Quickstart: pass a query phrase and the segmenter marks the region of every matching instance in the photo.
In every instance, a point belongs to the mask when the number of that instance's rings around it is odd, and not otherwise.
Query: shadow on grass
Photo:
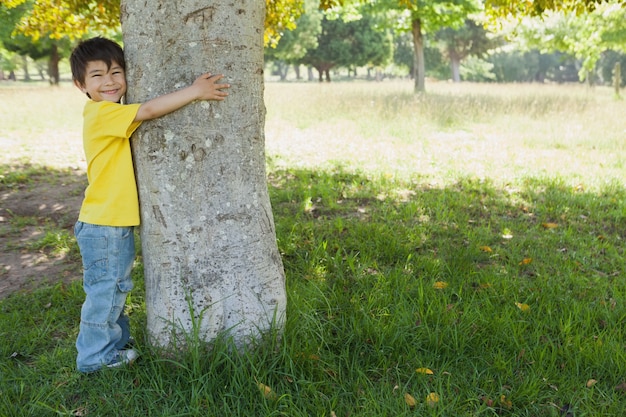
[[[303,170],[270,170],[269,187],[275,216],[278,242],[287,274],[288,314],[283,339],[261,342],[254,351],[238,354],[218,343],[198,356],[164,360],[143,349],[143,361],[130,369],[81,377],[73,369],[75,336],[82,295],[78,285],[17,295],[0,302],[0,334],[7,342],[0,346],[0,384],[3,388],[0,415],[226,415],[249,416],[282,415],[400,415],[559,415],[559,409],[591,415],[600,408],[607,415],[622,415],[626,410],[619,386],[626,369],[623,345],[626,311],[620,300],[626,297],[622,243],[626,227],[625,188],[614,184],[593,192],[552,179],[529,179],[501,188],[488,181],[463,180],[438,189],[419,179],[404,183],[337,170],[330,172]],[[137,340],[146,339],[143,289],[140,269],[134,275],[138,285],[129,302]],[[404,402],[404,392],[421,399],[436,391],[442,400],[434,409],[421,401],[412,409]],[[272,388],[273,396],[258,391],[259,383]],[[581,388],[590,377],[596,381],[593,390]],[[432,376],[416,373],[416,368],[432,370]]]
[[[60,170],[25,164],[26,165],[0,166],[0,245],[3,249],[0,255],[0,299],[14,292],[33,289],[45,284],[53,284],[60,281],[68,283],[80,277],[80,261],[77,248],[73,239],[72,227],[77,218],[86,182],[85,173],[69,170]]]

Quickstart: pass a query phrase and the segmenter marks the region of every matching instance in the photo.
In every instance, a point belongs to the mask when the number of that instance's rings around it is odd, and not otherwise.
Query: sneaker
[[[105,366],[109,368],[114,368],[126,365],[130,365],[136,360],[139,355],[135,350],[131,349],[124,350],[119,350],[110,362]]]

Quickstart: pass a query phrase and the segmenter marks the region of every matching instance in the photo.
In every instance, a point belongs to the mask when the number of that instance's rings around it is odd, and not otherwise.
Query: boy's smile
[[[91,99],[97,102],[102,101],[119,102],[126,92],[126,81],[124,71],[120,65],[113,61],[109,69],[104,61],[98,61],[89,61],[86,68],[84,86],[76,82],[77,87],[89,95]]]

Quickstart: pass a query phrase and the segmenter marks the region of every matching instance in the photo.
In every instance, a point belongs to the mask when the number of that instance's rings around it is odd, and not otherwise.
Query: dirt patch
[[[60,253],[50,246],[41,247],[44,240],[51,235],[71,235],[73,226],[77,218],[86,184],[86,177],[81,171],[59,170],[44,171],[40,173],[24,175],[25,181],[21,183],[4,184],[0,182],[0,246],[3,250],[0,254],[0,300],[17,291],[28,291],[43,285],[53,285],[61,281],[67,283],[82,278],[82,267],[80,258],[75,251]]]

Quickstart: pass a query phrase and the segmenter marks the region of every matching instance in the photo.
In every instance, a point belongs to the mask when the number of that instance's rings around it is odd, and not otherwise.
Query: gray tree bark
[[[421,30],[422,24],[421,19],[416,19],[412,21],[412,33],[414,45],[414,92],[418,93],[425,92],[425,73],[424,50],[424,39]]]
[[[228,331],[239,346],[273,327],[281,328],[285,318],[286,299],[283,267],[276,243],[275,229],[267,189],[264,146],[263,41],[265,3],[260,0],[193,0],[167,1],[124,0],[121,9],[125,51],[127,63],[128,102],[140,102],[190,84],[203,72],[226,74],[224,81],[232,85],[224,102],[195,102],[169,115],[143,124],[132,139],[142,215],[141,236],[146,286],[147,326],[153,344],[168,346],[185,334],[198,334],[202,340],[211,341],[221,332]]]

